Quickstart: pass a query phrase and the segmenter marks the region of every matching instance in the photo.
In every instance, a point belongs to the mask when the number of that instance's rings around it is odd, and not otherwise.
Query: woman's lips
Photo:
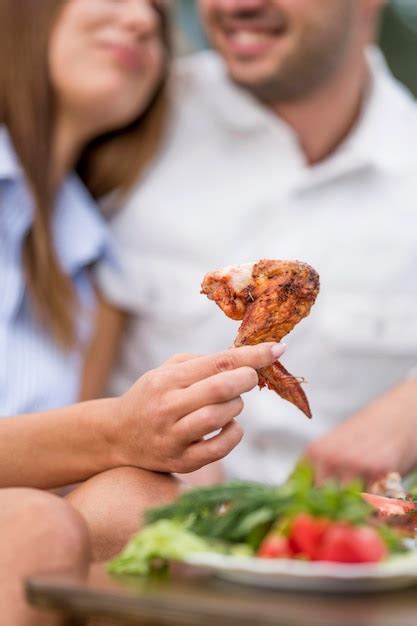
[[[144,56],[138,47],[131,46],[123,44],[115,43],[107,43],[106,48],[111,52],[114,57],[120,64],[128,69],[133,70],[137,70],[141,69],[143,62],[143,56]]]

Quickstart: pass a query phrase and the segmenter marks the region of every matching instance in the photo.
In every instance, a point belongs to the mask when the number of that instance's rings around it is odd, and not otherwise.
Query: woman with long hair
[[[44,0],[34,3],[23,0],[1,0],[0,9],[0,416],[0,601],[3,626],[36,623],[23,600],[20,580],[33,571],[80,567],[90,558],[105,558],[115,553],[136,528],[142,508],[176,497],[177,484],[169,472],[188,472],[225,456],[239,441],[243,433],[234,419],[242,409],[240,395],[257,384],[256,369],[271,363],[283,349],[266,343],[206,357],[180,355],[139,379],[124,396],[77,404],[84,350],[92,331],[95,295],[90,276],[91,265],[109,251],[106,227],[94,200],[112,191],[123,194],[156,150],[163,126],[169,50],[166,11],[162,2],[147,0]],[[82,483],[65,501],[47,491],[74,483]],[[220,429],[219,435],[206,440],[205,435]]]

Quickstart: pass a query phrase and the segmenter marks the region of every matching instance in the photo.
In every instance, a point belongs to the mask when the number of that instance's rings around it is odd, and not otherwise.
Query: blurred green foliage
[[[381,32],[380,43],[381,47],[394,74],[403,82],[417,95],[417,0],[396,0],[386,7]]]

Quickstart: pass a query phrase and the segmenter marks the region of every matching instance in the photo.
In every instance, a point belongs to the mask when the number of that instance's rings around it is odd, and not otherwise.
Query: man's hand
[[[347,482],[355,478],[362,478],[368,486],[392,471],[396,471],[403,475],[417,465],[417,380],[409,380],[385,394],[321,438],[307,448],[307,457],[315,468],[317,482],[322,483],[325,479],[334,478]]]
[[[162,366],[143,375],[128,392],[115,402],[116,412],[114,416],[116,465],[131,465],[154,471],[188,473],[224,457],[239,443],[243,435],[242,427],[234,419],[241,413],[243,406],[241,394],[250,391],[258,384],[257,370],[271,364],[284,353],[284,344],[263,343],[229,350],[213,355],[193,358],[189,355],[178,355]],[[221,431],[207,440],[203,438],[217,430]]]

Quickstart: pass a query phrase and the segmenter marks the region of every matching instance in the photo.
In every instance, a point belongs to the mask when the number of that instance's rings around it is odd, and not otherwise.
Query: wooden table
[[[70,624],[84,624],[84,619],[93,616],[102,616],[114,618],[117,624],[131,624],[151,626],[347,626],[417,626],[417,589],[375,594],[350,595],[314,594],[291,592],[279,592],[227,583],[204,574],[198,575],[187,570],[179,570],[171,580],[164,579],[114,578],[106,573],[104,566],[94,566],[86,577],[68,574],[32,578],[27,583],[27,594],[30,602],[35,605],[60,610],[70,617]]]

